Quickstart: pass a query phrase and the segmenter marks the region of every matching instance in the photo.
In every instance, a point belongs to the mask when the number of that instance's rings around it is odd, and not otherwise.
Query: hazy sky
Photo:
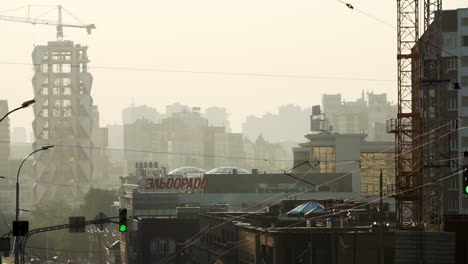
[[[32,16],[37,16],[60,4],[84,22],[96,24],[97,29],[88,37],[84,29],[65,28],[65,38],[89,46],[90,70],[94,77],[92,96],[101,113],[101,125],[121,123],[121,110],[132,103],[152,105],[162,112],[164,105],[179,102],[193,106],[222,106],[228,109],[234,131],[238,131],[246,115],[260,115],[266,112],[273,112],[282,104],[294,104],[305,106],[320,104],[322,93],[342,93],[346,99],[353,100],[361,95],[362,89],[381,93],[385,92],[396,102],[396,81],[365,81],[202,74],[128,70],[113,70],[94,67],[151,68],[149,69],[294,75],[391,80],[396,80],[396,30],[390,26],[364,15],[369,14],[392,25],[396,25],[396,0],[349,0],[357,10],[351,10],[336,0],[167,0],[143,0],[129,1],[87,0],[39,1],[23,2],[15,0],[1,0],[0,11],[27,5],[50,5],[30,7]],[[31,63],[31,54],[34,45],[43,45],[55,39],[56,27],[0,21],[1,43],[0,62]],[[7,99],[11,108],[34,96],[31,81],[33,71],[31,66],[0,64],[1,87],[0,99]],[[32,108],[11,115],[11,127],[24,126],[31,132]],[[444,9],[468,7],[466,0],[444,0]],[[26,16],[26,9],[0,14],[2,15]],[[56,13],[51,13],[41,18],[56,19]],[[71,17],[65,15],[65,22],[75,22]]]

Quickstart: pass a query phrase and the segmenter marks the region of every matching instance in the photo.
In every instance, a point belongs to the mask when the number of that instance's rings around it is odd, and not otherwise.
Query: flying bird
[[[354,8],[351,4],[347,3],[346,2],[346,6],[350,9],[354,9]]]

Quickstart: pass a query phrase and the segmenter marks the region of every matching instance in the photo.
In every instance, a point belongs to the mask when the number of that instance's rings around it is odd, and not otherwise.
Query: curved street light
[[[19,167],[17,172],[16,183],[16,221],[18,221],[19,215],[19,177],[20,171],[24,163],[29,157],[38,152],[54,148],[54,146],[52,145],[46,145],[48,146],[44,146],[32,152],[27,156],[24,158]]]
[[[0,123],[10,114],[16,111],[21,109],[26,108],[32,105],[36,102],[33,98],[32,100],[30,100],[23,102],[21,106],[10,111],[2,117],[1,116]]]

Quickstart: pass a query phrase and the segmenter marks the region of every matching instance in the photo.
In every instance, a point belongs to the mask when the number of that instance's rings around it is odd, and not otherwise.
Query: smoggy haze
[[[391,100],[396,100],[396,82],[354,81],[296,78],[282,78],[100,69],[99,66],[198,71],[275,74],[381,79],[386,80],[396,79],[396,30],[388,25],[381,23],[362,14],[360,10],[374,15],[390,24],[395,24],[396,1],[369,0],[353,1],[356,10],[350,10],[335,0],[259,1],[244,0],[230,1],[209,0],[189,1],[95,1],[89,0],[75,1],[23,2],[5,0],[0,3],[0,10],[7,10],[29,4],[47,4],[51,7],[31,7],[32,17],[42,14],[57,4],[61,4],[86,23],[95,23],[97,28],[89,37],[82,29],[65,28],[65,38],[89,46],[90,70],[94,77],[92,96],[101,114],[101,125],[121,123],[121,110],[133,101],[137,104],[146,104],[162,110],[163,106],[177,101],[193,106],[223,106],[228,110],[234,131],[240,131],[240,127],[247,114],[261,115],[266,112],[275,110],[279,105],[291,103],[306,106],[319,104],[322,93],[342,93],[344,98],[351,100],[359,97],[362,89],[382,93],[388,93]],[[34,44],[43,44],[55,39],[55,27],[1,21],[0,26],[2,37],[0,61],[8,62],[31,63],[31,54]],[[0,99],[7,99],[11,108],[34,96],[31,81],[33,74],[31,66],[0,64],[2,82]],[[30,131],[33,115],[32,110],[19,112],[11,120],[11,127],[24,126]],[[463,6],[463,1],[446,0],[443,9]],[[26,16],[25,9],[3,15]],[[55,19],[53,13],[42,18]],[[75,22],[66,13],[66,21]]]

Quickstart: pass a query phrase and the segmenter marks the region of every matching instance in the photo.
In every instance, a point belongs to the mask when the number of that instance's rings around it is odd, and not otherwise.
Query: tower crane
[[[440,25],[440,20],[442,8],[442,0],[397,0],[397,51],[398,73],[398,115],[394,125],[396,137],[396,177],[395,184],[399,194],[395,196],[397,216],[397,225],[399,229],[423,229],[425,224],[440,225],[440,186],[435,184],[422,190],[420,188],[424,182],[435,181],[430,177],[426,177],[422,170],[425,166],[424,161],[432,156],[427,154],[436,152],[435,147],[431,145],[424,147],[424,152],[420,150],[421,143],[428,145],[427,135],[421,138],[425,133],[429,133],[431,125],[440,123],[440,117],[429,110],[434,109],[434,102],[429,98],[431,93],[438,90],[437,85],[440,71],[438,58],[440,54],[439,44],[441,36]],[[423,28],[425,36],[424,42],[420,43],[420,13],[420,3],[423,3]],[[434,27],[429,31],[430,25],[436,22]]]
[[[63,27],[78,28],[85,28],[88,34],[91,34],[92,29],[96,28],[94,24],[81,25],[77,24],[64,24],[62,18],[62,6],[59,5],[57,8],[58,10],[58,17],[57,21],[44,19],[26,17],[22,17],[10,16],[0,15],[0,20],[24,23],[27,23],[35,25],[37,24],[44,25],[56,26],[57,32],[57,40],[63,40]]]

